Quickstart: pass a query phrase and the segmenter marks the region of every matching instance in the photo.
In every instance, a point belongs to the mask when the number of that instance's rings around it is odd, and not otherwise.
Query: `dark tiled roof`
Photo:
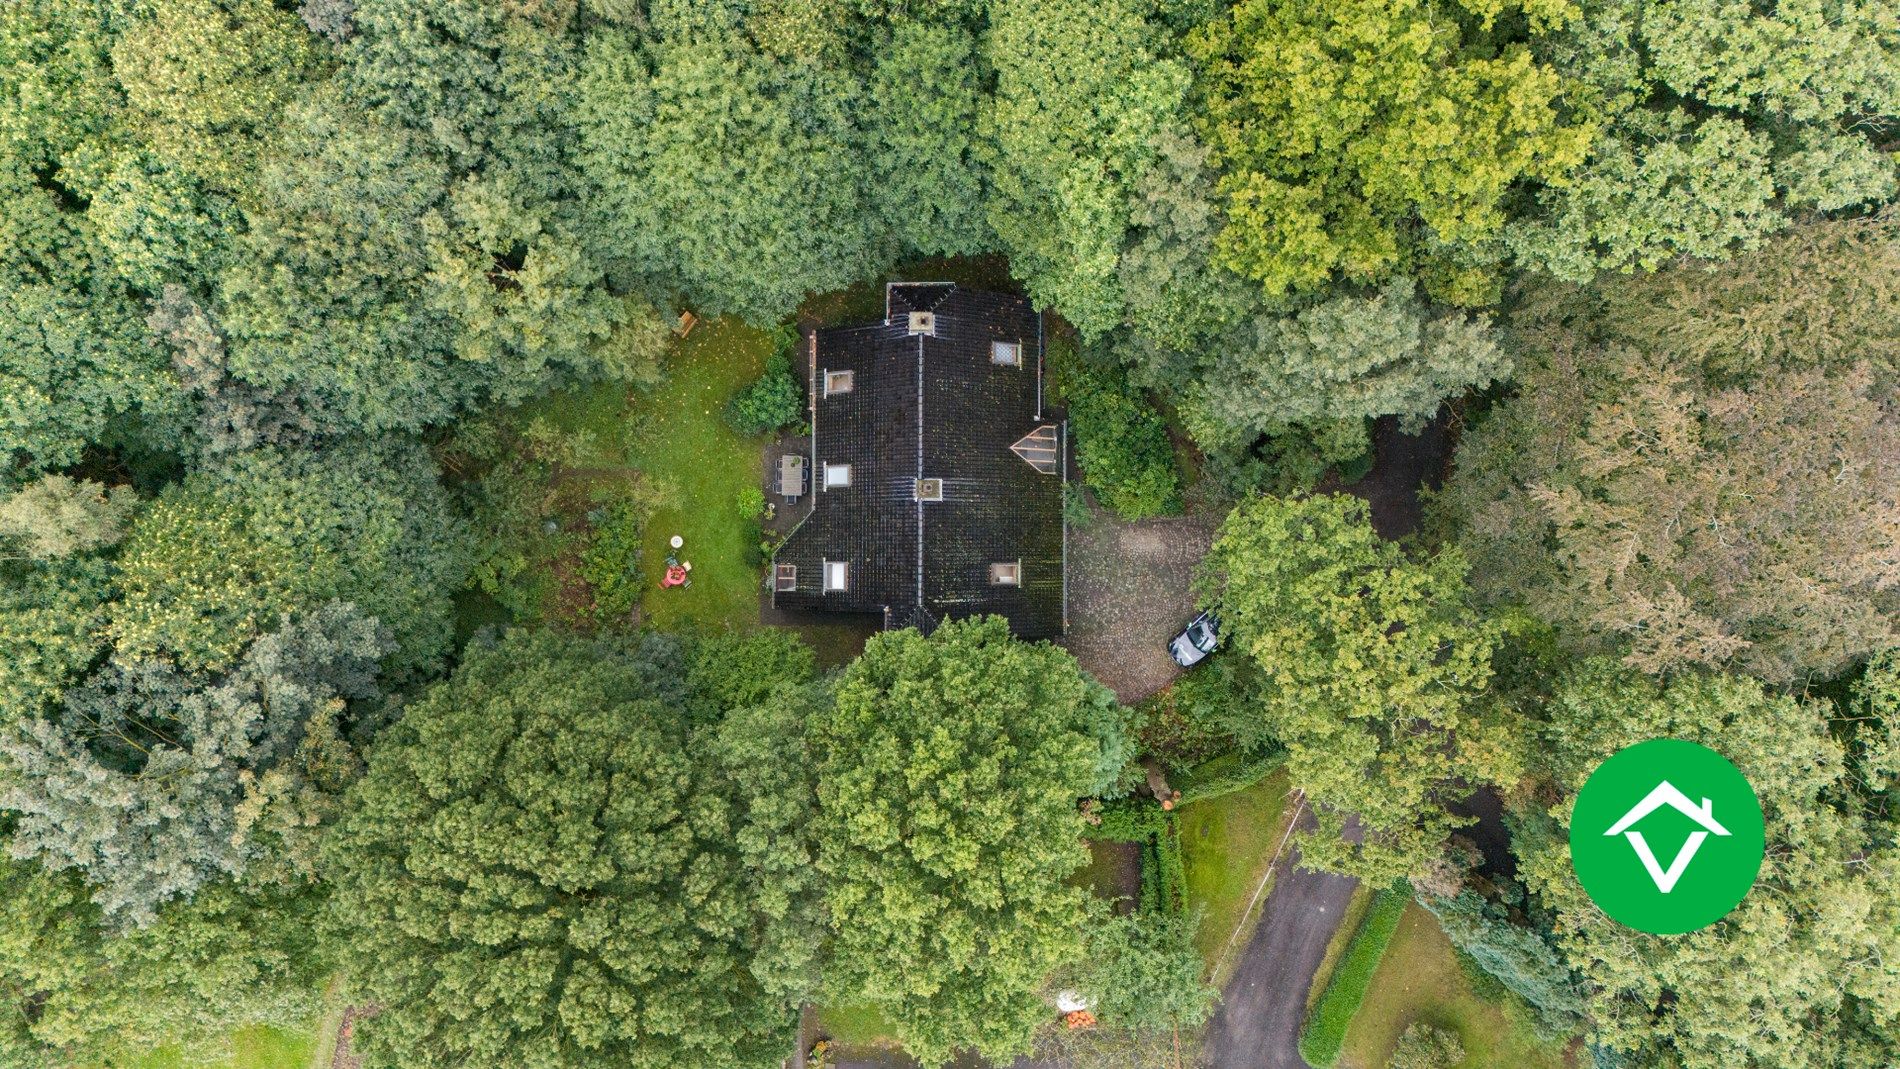
[[[966,290],[947,283],[892,284],[884,324],[817,331],[807,350],[815,437],[810,511],[777,552],[776,562],[797,566],[797,589],[774,594],[774,605],[784,609],[883,613],[892,627],[932,627],[944,619],[992,613],[1004,616],[1023,638],[1054,637],[1064,630],[1063,472],[1058,464],[1043,472],[1011,448],[1041,427],[1050,427],[1062,447],[1063,422],[1041,406],[1042,355],[1039,318],[1023,298]],[[821,591],[824,561],[846,562],[850,588],[830,595]],[[823,397],[824,373],[853,370],[852,392]],[[915,484],[918,477],[943,480],[943,501],[917,502]],[[851,464],[851,486],[825,490],[824,466]],[[1021,586],[992,584],[992,564],[1021,564]],[[1020,344],[1019,366],[993,363],[992,342]],[[910,334],[911,312],[932,313],[934,334]]]

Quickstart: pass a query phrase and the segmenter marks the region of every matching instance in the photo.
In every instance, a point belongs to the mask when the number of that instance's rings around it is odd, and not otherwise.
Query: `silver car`
[[[1203,660],[1219,646],[1218,620],[1212,613],[1204,611],[1194,618],[1185,629],[1169,642],[1168,649],[1175,662],[1183,668],[1192,667]]]

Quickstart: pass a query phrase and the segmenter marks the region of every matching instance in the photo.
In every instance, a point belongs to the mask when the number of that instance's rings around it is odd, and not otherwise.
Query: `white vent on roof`
[[[908,322],[908,332],[913,335],[935,335],[934,313],[925,311],[914,311],[909,313]]]

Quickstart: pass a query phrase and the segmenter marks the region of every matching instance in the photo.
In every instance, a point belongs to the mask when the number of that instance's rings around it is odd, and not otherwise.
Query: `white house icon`
[[[1669,894],[1709,834],[1727,838],[1731,833],[1713,819],[1711,800],[1703,798],[1698,808],[1680,791],[1665,779],[1605,832],[1606,836],[1625,835],[1660,892]],[[1668,868],[1664,871],[1640,832],[1628,829],[1665,804],[1699,824],[1701,830],[1692,832]]]

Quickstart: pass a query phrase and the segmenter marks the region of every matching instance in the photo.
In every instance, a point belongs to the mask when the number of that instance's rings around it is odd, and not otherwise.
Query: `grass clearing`
[[[1250,788],[1182,806],[1178,811],[1179,839],[1183,855],[1189,908],[1203,910],[1202,922],[1195,943],[1211,971],[1239,927],[1252,921],[1247,911],[1281,841],[1290,785],[1283,769]]]
[[[889,1024],[879,1011],[872,1007],[844,1005],[819,1008],[818,1015],[820,1032],[830,1037],[836,1044],[846,1047],[882,1047],[894,1045]]]
[[[207,1062],[197,1061],[188,1062],[177,1048],[162,1048],[133,1060],[116,1064],[123,1069],[183,1069],[188,1065],[205,1069],[310,1069],[318,1044],[318,1036],[313,1030],[292,1030],[266,1026],[254,1026],[232,1033],[230,1053]]]
[[[1408,906],[1347,1034],[1340,1062],[1341,1069],[1383,1069],[1404,1029],[1417,1019],[1459,1034],[1467,1053],[1458,1069],[1572,1069],[1575,1063],[1566,1053],[1566,1043],[1540,1041],[1533,1030],[1530,1009],[1511,997],[1500,1003],[1475,994],[1448,940],[1430,913],[1415,904]]]
[[[722,413],[733,396],[760,375],[773,343],[770,335],[729,318],[701,324],[682,343],[665,367],[662,385],[640,399],[642,417],[628,429],[626,463],[669,485],[668,503],[654,511],[647,522],[642,566],[652,574],[642,601],[645,620],[661,630],[689,630],[693,627],[756,628],[762,579],[755,518],[740,513],[738,495],[760,483],[762,438],[743,437],[726,424]],[[693,563],[692,586],[662,590],[657,587],[671,536],[677,534],[686,540],[680,559]]]

